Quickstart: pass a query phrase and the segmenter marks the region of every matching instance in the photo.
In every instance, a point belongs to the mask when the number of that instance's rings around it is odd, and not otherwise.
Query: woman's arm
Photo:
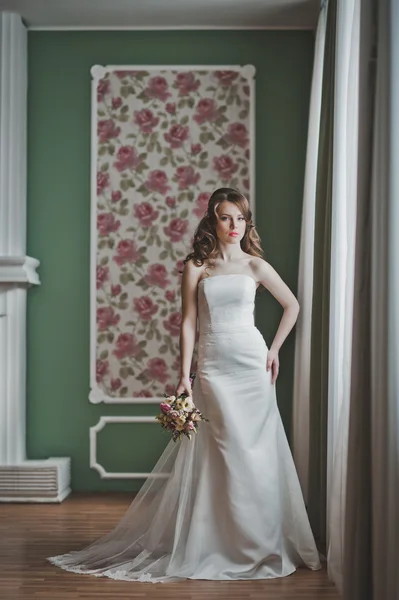
[[[275,336],[268,353],[267,366],[267,370],[272,369],[272,384],[277,378],[279,367],[278,353],[283,343],[294,326],[297,320],[300,309],[299,303],[295,296],[271,265],[262,259],[256,259],[254,262],[254,274],[257,278],[264,286],[277,300],[282,305],[284,312]]]
[[[181,286],[182,310],[182,317],[180,335],[180,379],[178,387],[176,390],[177,394],[181,393],[186,389],[187,393],[191,394],[191,387],[189,381],[190,370],[195,342],[197,323],[197,289],[200,272],[200,269],[193,264],[191,260],[184,267]]]

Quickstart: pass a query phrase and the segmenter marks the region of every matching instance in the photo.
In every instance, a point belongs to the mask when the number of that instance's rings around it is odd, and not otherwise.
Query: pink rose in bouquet
[[[161,413],[155,417],[164,429],[172,433],[172,438],[174,442],[180,440],[186,435],[191,441],[192,433],[197,433],[200,421],[209,421],[195,406],[191,397],[184,392],[177,397],[173,395],[169,396],[164,394],[165,400],[160,403],[160,407]],[[191,372],[190,377],[190,383],[194,382],[195,374]]]

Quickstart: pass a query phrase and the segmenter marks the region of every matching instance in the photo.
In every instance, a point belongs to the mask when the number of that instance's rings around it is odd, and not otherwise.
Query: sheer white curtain
[[[351,367],[354,266],[356,220],[358,129],[358,101],[360,0],[338,0],[337,7],[334,112],[333,169],[330,292],[329,359],[327,467],[327,557],[329,577],[342,589],[343,541],[345,510],[345,498]],[[301,306],[296,335],[293,416],[293,453],[306,502],[308,493],[309,440],[309,407],[314,237],[314,227],[322,84],[327,7],[326,1],[321,7],[316,40],[309,123],[298,284],[298,298]]]
[[[312,308],[313,281],[314,237],[317,172],[317,165],[319,146],[320,122],[324,55],[326,27],[327,1],[321,7],[316,35],[309,117],[306,161],[299,263],[298,288],[297,294],[301,309],[296,328],[294,384],[293,412],[292,423],[292,442],[293,454],[305,502],[307,504],[308,490],[309,431],[309,406]]]
[[[349,418],[351,371],[352,333],[356,222],[358,147],[358,104],[360,9],[361,0],[338,0],[337,9],[336,63],[335,78],[332,213],[330,299],[328,419],[327,462],[327,561],[329,577],[335,582],[338,588],[342,591],[344,534]]]

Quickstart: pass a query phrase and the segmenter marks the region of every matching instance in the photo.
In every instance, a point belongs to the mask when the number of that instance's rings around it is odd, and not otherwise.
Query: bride
[[[180,340],[181,371],[176,394],[185,392],[191,395],[196,406],[210,420],[201,424],[197,435],[177,443],[170,441],[153,470],[154,477],[146,480],[122,519],[112,531],[83,549],[48,558],[50,562],[69,571],[132,581],[166,582],[186,579],[241,580],[286,577],[302,564],[314,570],[321,568],[294,464],[277,405],[275,384],[279,370],[279,349],[295,324],[300,309],[296,298],[272,267],[263,259],[259,236],[255,230],[248,201],[242,194],[232,188],[220,188],[211,195],[207,211],[196,229],[192,252],[186,257],[182,280],[182,320]],[[254,323],[254,301],[256,290],[261,283],[284,308],[284,313],[270,349]],[[189,377],[198,318],[199,328],[197,373],[192,385]]]

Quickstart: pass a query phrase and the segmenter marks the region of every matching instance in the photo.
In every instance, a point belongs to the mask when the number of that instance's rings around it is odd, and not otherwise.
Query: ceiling
[[[61,28],[198,28],[206,27],[221,28],[225,27],[238,28],[254,27],[269,28],[315,28],[321,0],[0,0],[0,11],[10,11],[20,14],[30,29]]]

